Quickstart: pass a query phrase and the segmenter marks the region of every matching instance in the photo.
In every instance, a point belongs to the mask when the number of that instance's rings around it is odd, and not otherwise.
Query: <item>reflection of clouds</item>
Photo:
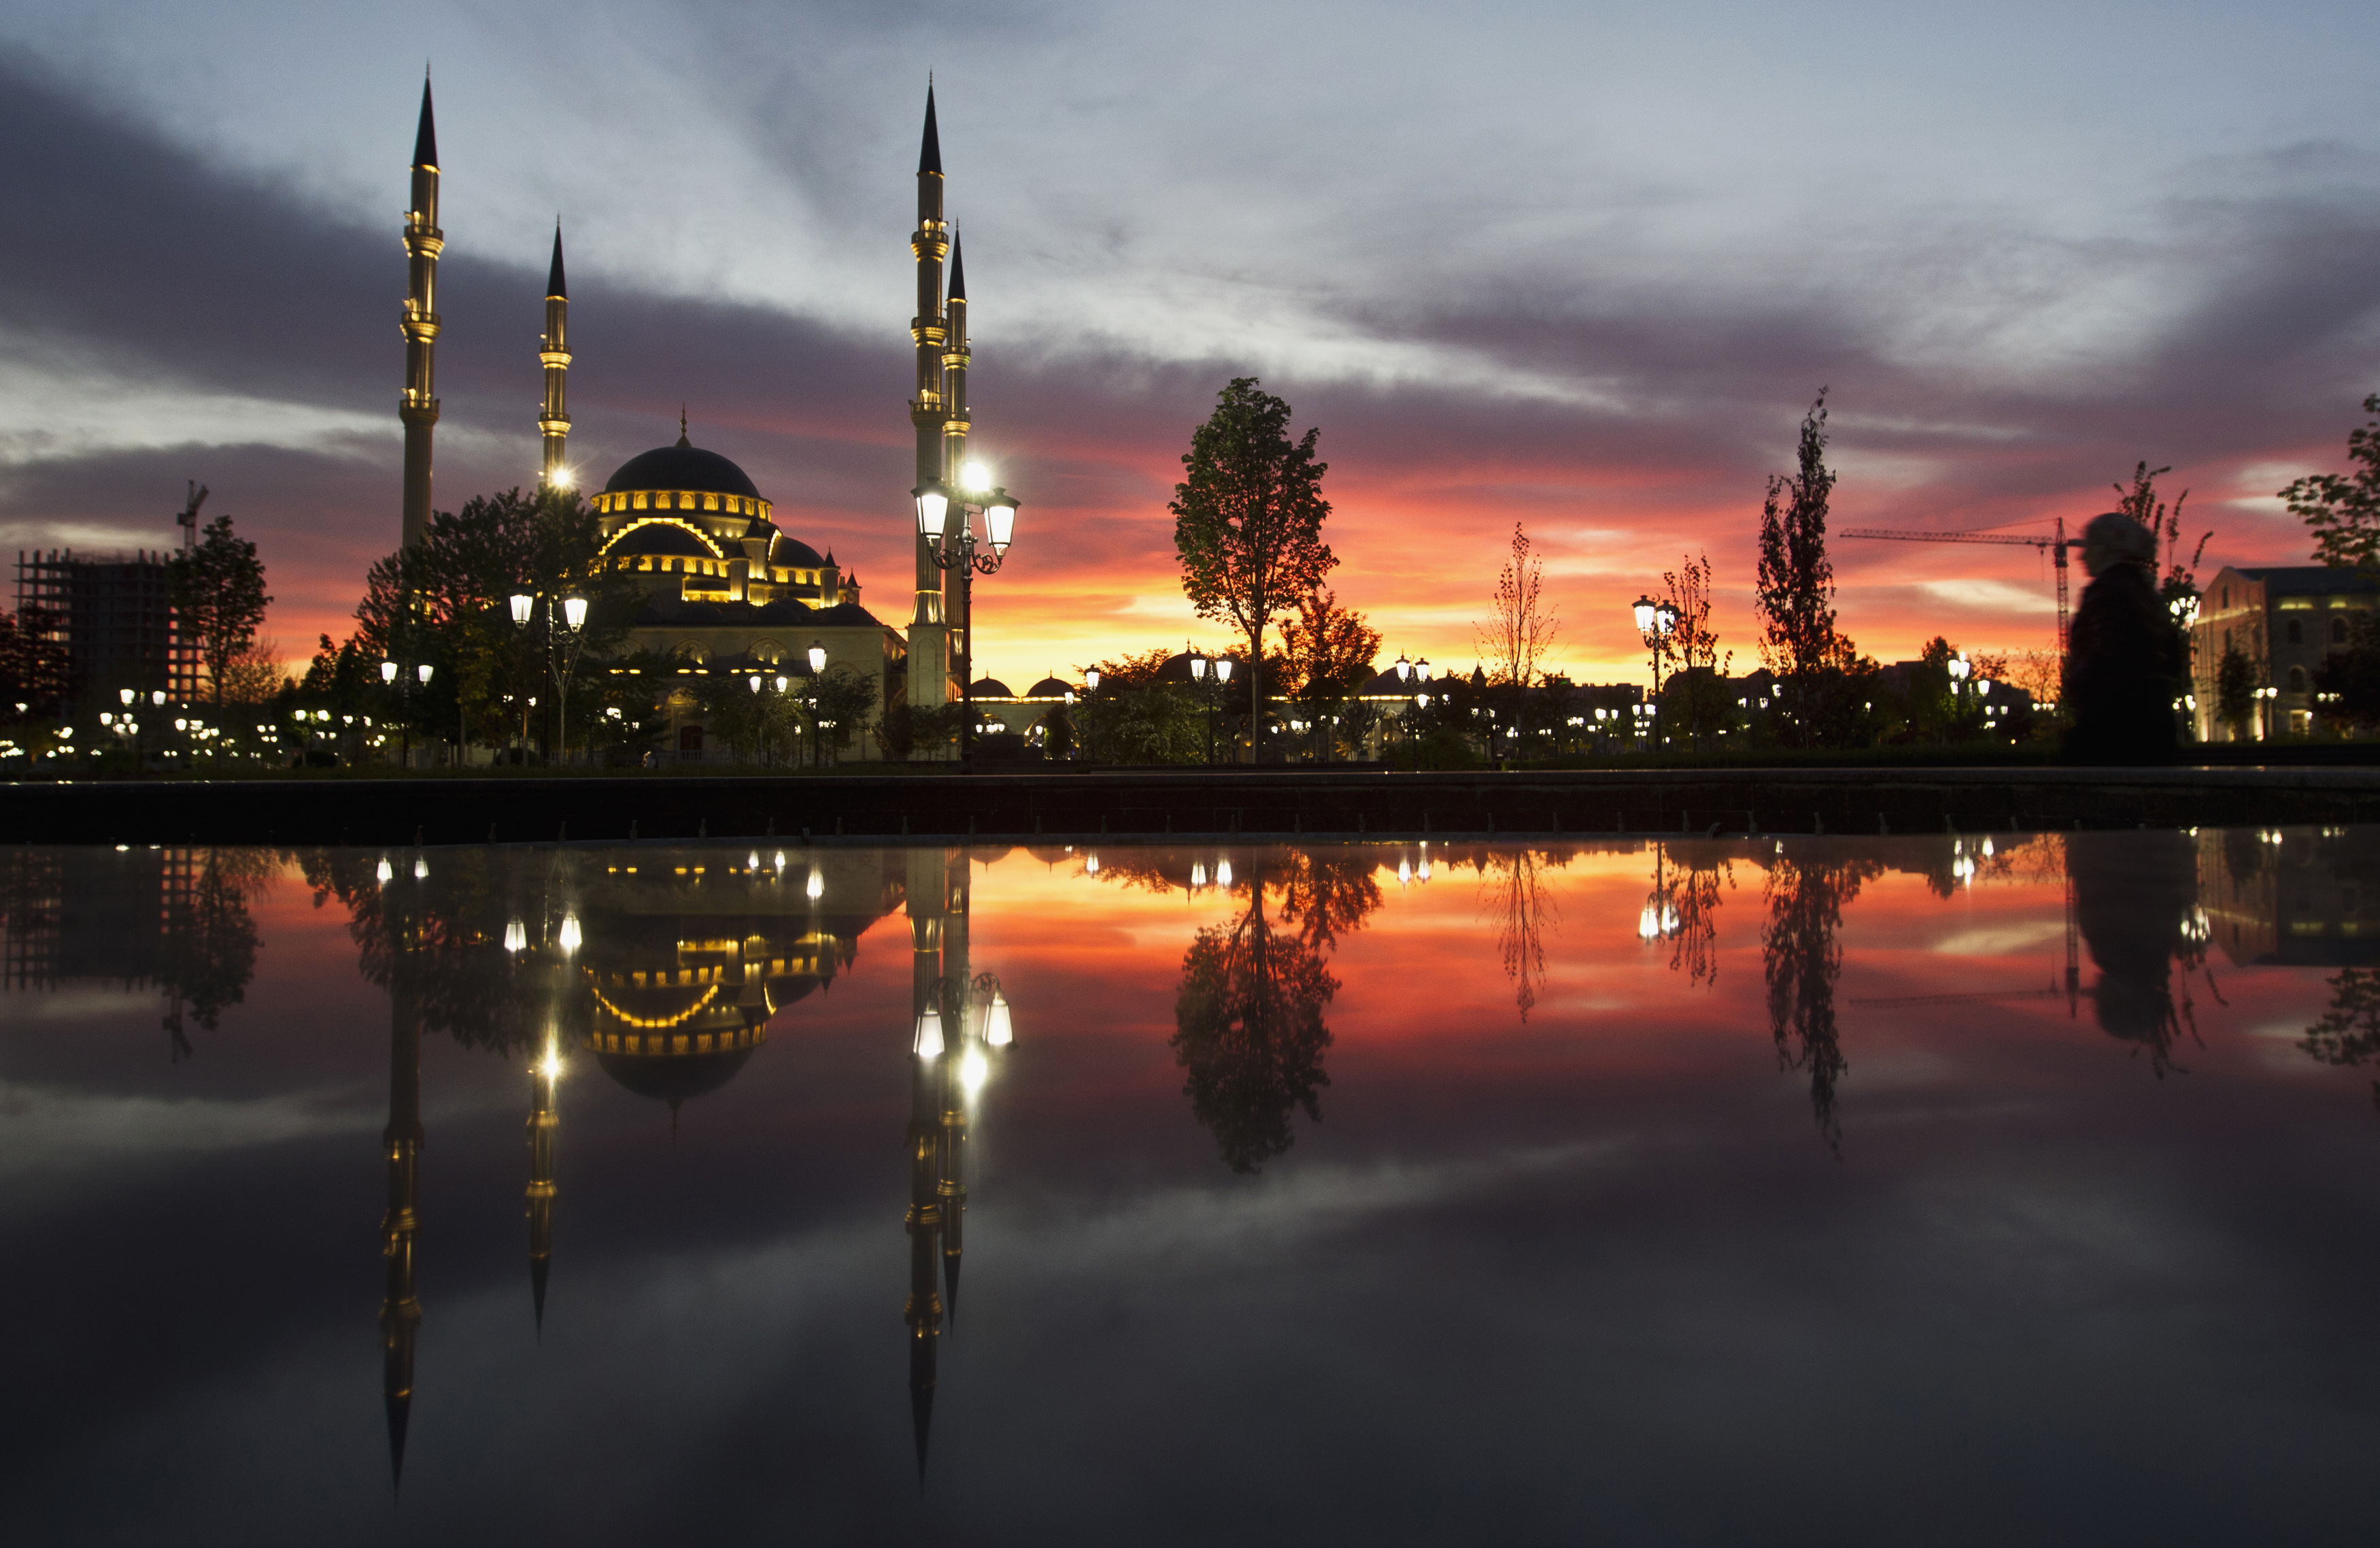
[[[2050,943],[2062,942],[2064,932],[2063,920],[2054,919],[2039,919],[1963,931],[1942,938],[1930,948],[1936,956],[1995,957],[2010,955]]]
[[[333,1088],[240,1100],[164,1100],[143,1096],[102,1096],[42,1087],[0,1084],[0,1180],[19,1185],[32,1178],[69,1173],[83,1180],[104,1171],[212,1152],[265,1147],[294,1140],[379,1130],[385,1116],[369,1103],[348,1109],[338,1104],[359,1096],[353,1089]]]

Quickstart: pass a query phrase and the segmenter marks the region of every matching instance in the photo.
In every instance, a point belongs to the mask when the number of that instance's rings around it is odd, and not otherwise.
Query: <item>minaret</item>
[[[532,1110],[527,1125],[531,1173],[526,1193],[529,1237],[529,1257],[534,1317],[540,1335],[551,1256],[552,1213],[555,1197],[553,1143],[558,1123],[555,1096],[560,1067],[558,1049],[551,1040],[543,1055],[532,1068]]]
[[[942,479],[956,491],[964,469],[970,424],[966,394],[967,373],[970,363],[962,247],[953,230],[946,316],[947,340],[941,359],[944,387],[944,417],[942,426]],[[950,621],[955,637],[947,648],[955,661],[965,662],[964,640],[971,627],[967,576],[956,568],[943,571],[944,617]]]
[[[564,460],[570,421],[566,407],[566,372],[572,358],[567,346],[567,300],[561,230],[557,220],[545,301],[545,331],[541,338],[540,358],[544,374],[544,399],[538,424],[544,444],[540,485],[550,489],[567,489],[573,481]]]
[[[382,1138],[388,1168],[388,1203],[382,1225],[384,1258],[384,1298],[379,1320],[383,1353],[383,1393],[391,1455],[393,1488],[400,1482],[414,1383],[415,1343],[422,1314],[414,1286],[417,1209],[418,1158],[424,1136],[419,1112],[420,1020],[419,993],[405,958],[408,925],[394,920],[395,954],[391,981],[392,1045],[390,1116]]]
[[[910,240],[917,265],[917,312],[911,329],[916,350],[916,395],[909,405],[916,433],[915,478],[919,484],[944,478],[942,362],[946,335],[942,304],[942,263],[948,250],[948,228],[943,219],[943,182],[933,92],[929,85],[917,178],[918,225]],[[949,643],[941,596],[942,578],[924,536],[916,540],[916,601],[908,634],[908,694],[911,704],[927,708],[941,705],[948,698]]]
[[[432,438],[439,413],[434,379],[434,347],[440,323],[434,305],[436,266],[443,238],[437,224],[439,173],[430,82],[425,79],[411,177],[411,202],[403,234],[408,259],[408,293],[400,325],[407,341],[407,377],[399,412],[405,430],[402,544],[409,549],[420,543],[429,524],[431,494]]]

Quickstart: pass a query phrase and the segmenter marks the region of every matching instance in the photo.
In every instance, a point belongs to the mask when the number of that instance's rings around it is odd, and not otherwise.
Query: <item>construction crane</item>
[[[1844,537],[1884,540],[2030,546],[2049,552],[2054,561],[2056,579],[2058,651],[2061,663],[2068,652],[2069,617],[2069,549],[2082,547],[2081,540],[2065,537],[2063,518],[2058,517],[2050,536],[2028,536],[1980,531],[1953,532],[1875,529],[1845,529],[1840,535]]]
[[[210,493],[207,488],[189,480],[188,486],[189,491],[185,507],[176,515],[176,525],[181,528],[181,547],[186,553],[195,546],[199,510]]]

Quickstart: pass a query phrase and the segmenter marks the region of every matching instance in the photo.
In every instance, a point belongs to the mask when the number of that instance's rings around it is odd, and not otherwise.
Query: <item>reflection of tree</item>
[[[1186,1069],[1194,1115],[1217,1137],[1225,1163],[1235,1172],[1251,1173],[1294,1143],[1288,1118],[1293,1108],[1303,1107],[1310,1120],[1319,1121],[1318,1090],[1330,1082],[1321,1062],[1331,1039],[1322,1013],[1339,987],[1311,940],[1273,929],[1265,917],[1264,885],[1259,878],[1248,886],[1248,907],[1234,926],[1201,929],[1186,954],[1177,1001],[1177,1031],[1172,1042],[1178,1064]],[[1309,904],[1306,930],[1327,937],[1332,920],[1329,908]]]
[[[1720,886],[1734,888],[1731,862],[1719,856],[1705,865],[1698,855],[1688,855],[1671,887],[1670,901],[1676,919],[1670,969],[1689,971],[1691,986],[1707,981],[1715,985],[1718,968],[1716,946],[1716,917],[1721,902]]]
[[[315,851],[302,859],[318,908],[334,896],[349,910],[349,932],[360,948],[360,968],[368,982],[389,986],[400,928],[424,1030],[447,1032],[459,1042],[501,1053],[539,1051],[554,1033],[580,1037],[591,1023],[592,998],[577,990],[540,926],[550,910],[546,892],[561,896],[565,877],[528,875],[506,863],[504,851],[441,853],[435,881],[398,920],[387,908],[388,889],[377,877],[379,855],[351,851]],[[518,953],[504,950],[505,925],[516,919],[530,921],[529,945]],[[411,876],[399,876],[393,885],[413,886]],[[566,867],[570,859],[557,856],[552,864]]]
[[[184,1033],[185,1016],[203,1030],[216,1030],[223,1011],[242,1002],[254,970],[260,934],[247,907],[247,893],[267,886],[275,865],[273,851],[258,848],[212,848],[204,850],[187,889],[168,888],[160,969],[169,1006],[163,1024],[170,1033],[175,1057],[192,1052]]]
[[[1498,922],[1498,945],[1504,972],[1516,985],[1516,1002],[1523,1023],[1537,1002],[1537,987],[1546,968],[1543,934],[1548,924],[1559,920],[1560,908],[1545,886],[1544,872],[1556,863],[1544,852],[1515,848],[1492,850],[1482,859],[1480,872],[1483,908],[1492,908]]]
[[[2308,1028],[2298,1047],[2319,1062],[2340,1067],[2367,1064],[2380,1057],[2380,970],[2348,968],[2327,981],[2333,993],[2330,1006],[2323,1017]],[[2374,1081],[2374,1102],[2380,1108],[2380,1079]]]
[[[1364,855],[1294,851],[1260,880],[1277,890],[1283,920],[1301,925],[1300,939],[1309,950],[1335,950],[1340,932],[1358,930],[1365,920],[1383,904],[1375,861]]]
[[[1855,898],[1864,882],[1880,871],[1877,861],[1821,858],[1811,844],[1790,857],[1781,847],[1771,862],[1767,886],[1769,918],[1763,933],[1763,955],[1769,1016],[1781,1069],[1808,1069],[1814,1118],[1830,1148],[1840,1156],[1840,1126],[1834,1110],[1837,1084],[1849,1067],[1839,1042],[1833,993],[1842,957],[1836,938],[1844,907]]]

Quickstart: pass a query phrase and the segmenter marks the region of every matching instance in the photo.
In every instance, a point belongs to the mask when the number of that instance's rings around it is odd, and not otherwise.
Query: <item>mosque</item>
[[[676,678],[762,672],[809,676],[814,649],[823,651],[824,671],[852,671],[875,685],[878,703],[937,706],[958,700],[966,626],[963,577],[943,572],[905,514],[915,547],[916,586],[906,628],[888,626],[861,604],[858,577],[777,525],[771,502],[729,457],[692,444],[683,414],[677,442],[629,457],[589,500],[599,520],[603,570],[633,578],[641,595],[624,649],[670,657]],[[919,304],[910,330],[917,358],[916,392],[908,406],[917,441],[917,481],[958,484],[970,429],[965,385],[970,362],[963,264],[942,207],[943,180],[933,94],[929,85],[918,170],[918,225],[911,238]],[[401,327],[407,341],[407,381],[398,413],[405,431],[402,539],[407,548],[422,541],[430,524],[433,441],[440,406],[435,393],[436,267],[444,238],[437,222],[440,175],[430,84],[425,80],[411,175],[411,201],[404,231],[410,280]],[[567,449],[568,303],[561,230],[556,225],[540,351],[545,391],[537,424],[542,442],[542,487],[572,488]],[[706,731],[694,683],[655,686],[655,706],[668,711],[668,744],[683,755],[705,751]]]

